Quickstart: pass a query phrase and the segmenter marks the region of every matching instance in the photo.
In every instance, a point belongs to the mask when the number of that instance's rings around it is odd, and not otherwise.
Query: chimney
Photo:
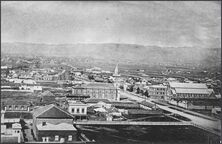
[[[46,124],[46,122],[42,122],[42,126],[45,126]]]

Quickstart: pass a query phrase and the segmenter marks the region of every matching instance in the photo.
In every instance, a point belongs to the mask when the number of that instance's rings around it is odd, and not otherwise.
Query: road
[[[214,120],[208,119],[201,117],[189,114],[182,111],[180,111],[170,108],[171,107],[156,104],[159,108],[170,112],[173,113],[177,114],[190,119],[192,124],[196,126],[197,127],[201,128],[216,134],[219,135],[220,135],[221,129],[221,121],[219,120]],[[148,102],[153,103],[151,100],[136,96],[136,95],[131,94],[127,92],[119,91],[120,95],[122,95],[129,98],[130,99],[138,101],[136,102],[141,102],[145,100]]]

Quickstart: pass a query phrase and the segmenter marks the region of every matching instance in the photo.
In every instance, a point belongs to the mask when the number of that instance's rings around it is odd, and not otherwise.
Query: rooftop
[[[155,104],[148,102],[144,100],[144,102],[143,100],[140,104],[151,108],[155,107]]]
[[[94,88],[109,89],[116,89],[113,84],[107,83],[91,83],[87,84],[84,84],[80,86],[74,87],[75,88]]]
[[[15,124],[12,124],[12,128],[15,129],[21,129],[21,127],[22,129],[21,124],[17,123],[13,123]]]
[[[207,89],[207,85],[203,83],[183,83],[173,82],[169,82],[170,86],[170,87],[177,88],[183,88],[198,89]]]
[[[101,101],[106,103],[110,103],[111,102],[107,99],[86,99],[85,102],[88,103],[97,103]]]
[[[76,128],[71,124],[63,123],[59,123],[61,124],[56,125],[49,123],[44,124],[46,125],[40,124],[38,124],[37,127],[38,130],[43,130],[58,131],[76,131]]]
[[[148,87],[159,88],[168,88],[166,86],[162,85],[152,85]]]
[[[27,105],[28,107],[29,103],[29,102],[25,100],[15,100],[17,101],[11,100],[7,100],[6,102],[5,100],[3,104],[4,106],[9,105]]]
[[[198,94],[210,94],[210,91],[207,89],[200,89],[186,88],[175,88],[176,93],[183,93]]]
[[[33,111],[33,117],[40,118],[53,118],[62,119],[60,118],[69,119],[73,119],[73,116],[66,111],[62,109],[57,106],[53,105],[55,104],[52,104],[48,105],[41,107],[38,108]]]
[[[21,118],[28,119],[32,119],[32,114],[29,112],[18,112],[20,111],[16,112],[6,111],[4,116],[6,119],[11,118],[9,119],[14,118]]]

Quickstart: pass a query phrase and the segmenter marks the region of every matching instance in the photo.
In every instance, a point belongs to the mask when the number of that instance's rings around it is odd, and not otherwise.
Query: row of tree
[[[143,96],[149,97],[149,93],[148,90],[145,90],[145,91],[142,89],[141,89],[138,87],[135,92],[137,93],[135,94],[141,94]],[[128,85],[127,91],[132,92],[134,91],[134,85],[130,85],[129,87]],[[124,89],[122,85],[121,84],[120,89]]]

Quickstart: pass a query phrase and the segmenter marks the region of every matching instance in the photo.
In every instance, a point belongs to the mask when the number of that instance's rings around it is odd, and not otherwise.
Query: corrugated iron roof
[[[185,88],[187,89],[181,88],[175,88],[176,93],[183,93],[196,94],[210,94],[210,91],[207,89],[191,89]]]
[[[198,89],[207,89],[207,85],[203,83],[183,83],[173,82],[169,82],[170,86],[170,87],[177,88],[183,88]]]
[[[38,130],[44,130],[59,131],[76,131],[76,129],[72,124],[62,123],[55,125],[50,123],[46,123],[46,125],[38,124],[37,127]]]
[[[73,119],[73,116],[66,111],[60,108],[53,104],[49,104],[51,105],[47,105],[43,107],[38,108],[33,111],[33,117],[42,118],[58,118],[58,119],[62,118]]]

